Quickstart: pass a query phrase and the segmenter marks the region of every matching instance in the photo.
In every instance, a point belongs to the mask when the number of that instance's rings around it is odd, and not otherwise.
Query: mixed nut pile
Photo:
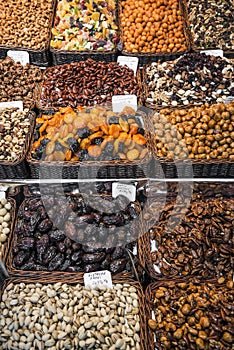
[[[50,26],[52,22],[53,10],[53,0],[44,1],[42,0],[10,0],[6,2],[2,0],[0,4],[1,21],[0,30],[1,34],[0,41],[0,46],[20,47],[39,50],[40,49],[44,49],[48,46],[49,42]]]
[[[206,200],[195,200],[192,198],[191,205],[184,215],[180,213],[184,210],[184,204],[182,203],[175,206],[173,202],[166,205],[160,215],[158,223],[148,231],[151,244],[151,256],[149,264],[153,269],[154,275],[170,278],[191,275],[199,276],[203,278],[214,278],[222,276],[227,276],[230,271],[233,271],[233,266],[232,257],[234,252],[233,245],[233,230],[234,208],[234,201],[231,199],[210,198]]]
[[[21,111],[13,108],[6,109],[0,110],[0,161],[4,161],[13,162],[20,158],[22,156],[25,145],[26,140],[28,136],[31,121],[30,120],[28,110]]]
[[[6,200],[8,199],[2,198],[4,199],[0,199],[0,260],[6,244],[7,238],[10,232],[11,218],[10,214],[11,208],[11,203]]]
[[[34,134],[34,142],[32,148],[32,158],[38,160],[42,159],[46,161],[70,161],[74,162],[81,161],[88,161],[123,160],[132,161],[145,158],[148,152],[146,144],[147,143],[141,114],[137,114],[132,108],[127,107],[120,113],[116,113],[103,107],[95,107],[88,109],[73,110],[70,106],[66,108],[61,108],[57,113],[50,115],[44,114],[36,119],[36,130]]]
[[[55,49],[67,50],[71,51],[72,50],[83,51],[81,50],[109,51],[114,49],[118,40],[116,20],[116,4],[115,0],[78,1],[60,0],[57,5],[54,24],[54,28],[52,30],[52,34],[51,47]]]
[[[131,69],[126,66],[121,66],[116,62],[107,63],[105,62],[99,62],[88,58],[86,61],[76,62],[48,68],[45,72],[40,101],[41,107],[65,107],[69,106],[73,107],[82,106],[92,106],[96,104],[103,104],[107,102],[112,102],[112,95],[119,95],[134,94],[140,97],[140,87],[132,69]]]
[[[228,159],[234,161],[234,102],[227,104],[221,103],[219,104],[211,104],[206,103],[200,106],[195,106],[184,109],[174,109],[164,108],[154,114],[152,119],[154,127],[154,140],[157,156],[169,159],[181,159],[188,158],[196,160]]]
[[[146,73],[145,82],[147,85],[147,92],[146,101],[152,106],[172,106],[194,104],[200,104],[206,102],[214,103],[225,102],[227,97],[234,95],[234,67],[232,62],[224,58],[206,55],[205,53],[189,53],[173,61],[160,62],[154,62],[146,67]]]
[[[156,287],[152,292],[149,302],[154,305],[153,310],[155,315],[155,319],[148,319],[148,326],[153,330],[156,338],[155,343],[155,349],[160,350],[164,349],[187,350],[197,350],[201,349],[210,350],[216,349],[223,350],[232,350],[234,338],[233,333],[233,325],[234,319],[232,309],[233,311],[234,294],[233,281],[229,280],[224,284],[224,279],[219,280],[220,285],[214,284],[208,282],[201,284],[192,281],[184,282],[168,282],[163,285]]]
[[[150,53],[172,53],[186,51],[187,45],[185,35],[185,27],[180,4],[178,0],[170,0],[154,1],[156,2],[145,0],[123,0],[121,2],[120,23],[122,28],[124,49],[129,52]]]
[[[73,285],[58,282],[54,284],[24,283],[8,284],[3,293],[0,305],[0,322],[1,326],[0,341],[0,349],[20,349],[24,350],[39,349],[61,350],[68,349],[88,349],[111,350],[117,349],[140,350],[140,335],[141,327],[139,313],[139,305],[138,288],[127,283],[119,283],[113,284],[113,290],[105,287],[90,289],[79,284]]]
[[[29,108],[34,107],[35,91],[37,83],[41,82],[42,78],[42,74],[40,69],[38,67],[27,64],[24,66],[8,57],[4,60],[0,60],[0,102],[5,102],[22,100],[25,108]]]
[[[60,197],[52,195],[43,195],[42,198],[32,198],[25,200],[18,213],[18,217],[14,232],[13,255],[13,264],[17,269],[38,271],[47,270],[51,271],[55,270],[75,272],[83,271],[87,272],[107,269],[114,273],[132,269],[125,248],[127,242],[132,242],[126,246],[133,249],[134,242],[137,238],[138,229],[134,223],[140,214],[141,208],[138,202],[131,202],[123,196],[119,196],[115,199],[110,196],[106,197],[94,196],[92,203],[90,196],[81,195]]]
[[[205,1],[193,0],[187,0],[188,10],[188,17],[190,24],[190,28],[192,32],[195,45],[199,48],[207,49],[208,48],[219,48],[225,50],[234,50],[234,19],[233,15],[234,11],[234,3],[230,0],[215,0],[217,1],[209,0]]]

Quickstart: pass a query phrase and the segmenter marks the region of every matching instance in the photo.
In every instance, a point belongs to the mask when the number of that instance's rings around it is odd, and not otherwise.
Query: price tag
[[[230,102],[234,101],[234,96],[228,96],[225,101],[225,104],[232,103]]]
[[[0,105],[0,109],[11,108],[16,108],[21,110],[22,112],[23,110],[23,102],[21,101],[12,101],[10,102],[1,102]]]
[[[131,69],[134,71],[134,75],[136,75],[138,64],[139,60],[138,57],[119,56],[118,57],[117,62],[122,66],[126,65]]]
[[[136,188],[134,185],[117,182],[113,182],[112,185],[112,197],[115,198],[119,195],[122,195],[126,197],[131,201],[135,201],[136,197]]]
[[[137,109],[137,99],[136,95],[114,95],[116,96],[112,96],[112,104],[113,112],[117,113],[122,111],[126,106],[131,107],[136,111]]]
[[[9,186],[0,186],[0,200],[3,199],[7,198],[6,197],[5,192],[7,191],[8,187]]]
[[[223,57],[223,50],[218,49],[216,50],[203,50],[199,52],[201,53],[205,53],[206,55],[210,55]]]
[[[27,65],[25,64],[29,63],[29,53],[26,51],[9,50],[7,53],[8,56],[12,58],[15,62],[19,62],[23,65]]]
[[[88,286],[92,288],[100,286],[105,286],[108,288],[113,289],[112,279],[110,271],[105,270],[103,271],[98,271],[84,274],[84,282],[85,286]]]

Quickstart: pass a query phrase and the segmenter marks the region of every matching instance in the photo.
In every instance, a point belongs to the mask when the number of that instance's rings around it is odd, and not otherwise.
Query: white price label
[[[108,288],[113,289],[112,279],[110,271],[105,270],[103,271],[98,271],[84,274],[84,282],[85,286],[88,286],[92,288],[100,286],[105,286]]]
[[[0,109],[11,108],[16,108],[21,110],[22,112],[23,110],[23,102],[21,101],[11,101],[9,102],[1,102],[0,105]]]
[[[225,104],[232,103],[230,102],[234,101],[234,96],[228,96],[225,101]]]
[[[114,95],[116,96],[112,96],[112,106],[113,112],[117,113],[120,112],[125,108],[123,107],[132,107],[136,112],[137,110],[137,96],[135,95]]]
[[[223,50],[218,49],[216,50],[203,50],[199,52],[204,53],[207,55],[218,56],[223,57]]]
[[[138,64],[139,60],[138,57],[119,56],[118,57],[117,62],[122,66],[126,65],[131,69],[134,71],[134,75],[136,75]]]
[[[134,185],[117,182],[113,182],[112,185],[112,197],[115,198],[120,195],[127,197],[130,201],[135,201],[136,197],[136,188]]]
[[[12,58],[15,62],[19,62],[23,65],[25,65],[30,62],[29,59],[29,53],[26,51],[9,50],[7,53],[8,56]]]

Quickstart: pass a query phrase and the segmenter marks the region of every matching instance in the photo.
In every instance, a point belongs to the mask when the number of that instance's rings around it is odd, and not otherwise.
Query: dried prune
[[[87,272],[92,272],[96,271],[100,269],[100,265],[96,263],[97,264],[88,264],[84,266],[84,271]]]
[[[64,261],[64,255],[62,253],[58,253],[57,255],[53,257],[53,259],[49,262],[48,269],[50,271],[52,271],[58,269],[60,265],[62,265]]]
[[[43,262],[44,264],[48,264],[50,260],[51,261],[56,255],[56,248],[54,246],[50,246],[52,247],[49,247],[47,251],[46,251],[44,255],[43,253]]]
[[[60,270],[63,271],[67,270],[71,264],[71,260],[69,259],[65,259],[65,260],[60,267]]]
[[[109,116],[108,123],[109,125],[114,124],[119,124],[119,118],[116,116],[111,116],[110,118]]]
[[[85,127],[86,128],[82,128],[78,129],[77,136],[78,134],[78,137],[83,139],[84,138],[88,138],[91,134],[92,132],[89,128]]]
[[[70,150],[75,153],[76,152],[80,149],[80,146],[77,140],[76,139],[71,137],[72,138],[68,138],[67,141]]]
[[[66,237],[64,232],[60,230],[54,230],[56,231],[51,231],[49,234],[50,240],[53,242],[57,242],[62,241]]]
[[[118,247],[117,246],[112,254],[112,260],[115,260],[121,258],[125,256],[125,249],[123,247],[119,246]]]
[[[66,148],[58,141],[56,141],[55,144],[54,150],[57,151],[62,151]]]
[[[118,273],[125,270],[127,262],[127,260],[122,258],[123,259],[114,260],[116,261],[111,262],[110,267],[110,271],[113,273]]]
[[[40,239],[36,242],[36,249],[38,253],[45,253],[48,247],[49,243],[49,238],[47,234],[43,234],[45,235],[42,235]]]
[[[19,251],[15,256],[13,260],[13,264],[17,267],[19,267],[23,265],[25,261],[26,262],[29,258],[30,256],[30,252],[28,251]]]
[[[43,233],[47,232],[53,227],[53,223],[50,219],[46,218],[48,219],[45,219],[42,221],[40,223],[37,227],[38,230]]]
[[[20,249],[25,250],[31,249],[33,248],[35,243],[35,239],[32,237],[25,237],[23,238],[18,238],[17,241],[17,245]]]
[[[72,252],[71,258],[72,262],[77,262],[79,259],[81,263],[81,258],[83,253],[81,252],[83,251],[78,251],[73,253]]]
[[[103,269],[109,269],[110,263],[111,263],[111,259],[110,255],[107,255],[103,261],[102,261],[100,266],[102,270]]]
[[[47,145],[50,141],[48,138],[43,138],[45,139],[42,139],[40,143],[43,147]]]
[[[124,219],[123,215],[120,213],[116,213],[118,214],[113,214],[108,216],[106,215],[103,216],[103,223],[107,225],[111,225],[120,226],[124,225],[125,220]]]
[[[101,137],[97,137],[93,139],[91,143],[94,145],[101,145],[101,144],[103,140],[103,138]]]
[[[104,260],[105,256],[105,253],[99,252],[101,253],[84,254],[82,258],[83,262],[87,264],[92,263],[98,263]]]
[[[85,253],[93,253],[104,252],[105,250],[105,248],[96,248],[91,246],[85,245],[84,244],[82,248]]]
[[[59,252],[63,252],[62,253],[66,251],[66,246],[64,242],[58,242],[57,244],[57,248]]]

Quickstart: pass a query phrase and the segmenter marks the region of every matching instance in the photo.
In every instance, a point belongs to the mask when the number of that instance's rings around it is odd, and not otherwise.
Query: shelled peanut
[[[7,238],[10,232],[10,228],[11,220],[10,222],[11,216],[10,218],[11,203],[7,201],[8,200],[4,198],[0,200],[0,260],[7,240]]]
[[[52,21],[53,11],[53,0],[44,1],[42,0],[11,0],[7,1],[1,1],[0,6],[1,19],[0,24],[0,30],[1,34],[0,39],[0,45],[3,46],[22,47],[32,49],[45,49],[49,42],[50,26]]]
[[[223,103],[212,105],[206,103],[201,106],[197,106],[184,109],[172,109],[164,108],[154,114],[153,119],[155,136],[154,140],[157,148],[157,155],[169,159],[179,159],[188,158],[196,160],[224,159],[234,161],[234,102],[228,104]]]
[[[186,51],[187,46],[185,36],[185,28],[181,8],[178,0],[159,0],[155,1],[151,0],[138,0],[134,1],[130,0],[121,1],[122,11],[120,14],[120,23],[122,28],[124,48],[128,52],[151,53],[173,53],[182,51]]]
[[[94,107],[90,109],[80,108],[74,111],[71,107],[67,107],[52,115],[48,115],[44,114],[35,121],[37,122],[32,151],[32,158],[39,160],[42,159],[48,161],[71,161],[75,162],[79,161],[96,160],[122,160],[133,161],[139,159],[143,159],[147,154],[148,150],[146,145],[147,141],[141,118],[141,114],[136,113],[132,108],[127,107],[120,113],[116,113],[103,107]]]

